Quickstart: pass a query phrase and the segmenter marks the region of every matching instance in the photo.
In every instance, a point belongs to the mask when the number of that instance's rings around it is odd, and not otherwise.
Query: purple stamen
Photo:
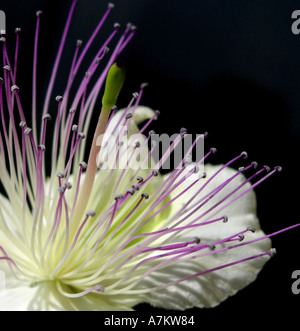
[[[98,25],[91,36],[84,48],[79,58],[74,70],[74,74],[75,76],[77,72],[87,52],[90,48],[91,45],[98,34],[100,30],[107,18],[111,11],[113,7],[112,7],[108,5],[108,7],[104,15],[100,21]],[[116,27],[114,33],[118,30],[118,27]],[[113,38],[112,36],[111,39]]]
[[[63,50],[70,25],[73,14],[77,1],[73,0],[67,19],[65,27],[63,33],[59,48],[53,68],[53,69],[50,80],[46,95],[43,111],[43,115],[47,113],[48,111],[50,99],[52,92],[58,68]]]
[[[16,36],[15,54],[14,63],[14,81],[16,81],[17,72],[18,58],[19,50],[19,46],[20,34],[21,30],[20,28],[16,28],[15,30]]]
[[[65,168],[64,174],[65,173],[67,178],[68,178],[71,170],[71,166],[73,158],[75,153],[78,148],[79,144],[82,139],[84,139],[84,134],[82,133],[78,133],[77,140],[75,144],[72,148],[72,151],[71,149],[69,160]],[[75,132],[74,130],[74,134],[75,136]]]
[[[36,93],[37,77],[37,73],[38,43],[39,38],[40,22],[40,17],[42,13],[43,12],[39,11],[36,14],[37,17],[36,22],[35,38],[34,43],[33,67],[33,75],[32,80],[33,78],[32,85],[32,124],[34,133],[34,137],[37,142],[37,133],[36,122],[37,124],[36,115]]]

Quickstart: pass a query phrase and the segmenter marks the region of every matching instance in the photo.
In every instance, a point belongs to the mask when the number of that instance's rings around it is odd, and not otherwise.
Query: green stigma
[[[110,68],[107,76],[106,81],[105,89],[102,101],[103,109],[108,110],[109,110],[116,104],[118,96],[120,92],[124,82],[125,78],[125,69],[123,65],[118,62],[113,64]]]

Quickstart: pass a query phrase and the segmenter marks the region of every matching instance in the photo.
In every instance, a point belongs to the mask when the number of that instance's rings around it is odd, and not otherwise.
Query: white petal
[[[158,291],[152,291],[146,296],[146,301],[156,306],[170,309],[185,309],[193,307],[213,307],[249,284],[255,280],[258,273],[269,258],[265,256],[199,276],[162,289]],[[147,277],[142,284],[142,288],[150,288],[173,282],[195,274],[266,252],[270,249],[271,241],[267,239],[252,244],[203,257],[189,260],[182,260],[154,272]],[[254,191],[250,191],[235,203],[222,210],[221,214],[215,214],[213,219],[226,214],[230,218],[227,223],[220,222],[195,228],[187,233],[183,233],[176,238],[176,242],[185,242],[197,237],[201,239],[201,243],[212,243],[244,230],[250,226],[258,230],[254,233],[250,232],[244,240],[252,240],[263,236],[264,234],[260,229],[259,223],[255,214],[256,210],[256,203]],[[173,207],[172,216],[197,192],[199,188],[220,166],[206,166],[207,178],[203,180],[178,202]],[[219,193],[217,200],[211,200],[195,213],[194,217],[198,216],[207,210],[215,203],[227,195],[244,180],[244,176],[239,176],[234,184],[232,183]],[[201,194],[206,194],[222,183],[237,171],[227,168],[211,182]],[[216,249],[225,247],[230,244],[217,245]],[[249,188],[248,183],[243,189]],[[235,193],[231,199],[239,194]],[[179,192],[174,192],[174,196]],[[229,245],[237,244],[234,242]]]
[[[182,310],[194,307],[212,307],[216,306],[230,296],[234,295],[238,291],[242,289],[255,280],[258,272],[267,260],[267,258],[260,258],[253,260],[230,267],[190,279],[169,287],[158,291],[152,291],[145,296],[145,301],[155,306],[167,309],[173,309]],[[177,263],[169,267],[156,272],[150,277],[145,280],[143,287],[150,287],[159,286],[167,282],[171,282],[203,271],[208,270],[210,264],[206,261],[185,261],[187,262]],[[220,265],[224,262],[224,258],[210,257],[216,265]]]
[[[30,303],[35,296],[37,291],[37,289],[27,287],[24,287],[20,288],[13,288],[4,290],[0,292],[0,311],[24,311],[29,310],[28,308],[30,304]]]

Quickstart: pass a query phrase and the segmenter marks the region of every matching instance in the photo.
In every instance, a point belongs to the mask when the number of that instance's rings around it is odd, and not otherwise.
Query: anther
[[[78,125],[74,124],[72,127],[72,130],[73,132],[78,130]]]
[[[86,212],[86,216],[90,217],[94,217],[96,215],[95,211],[90,210]]]
[[[120,24],[116,22],[114,25],[115,30],[116,29],[119,29],[120,28]]]
[[[258,166],[258,163],[255,161],[254,161],[250,164],[253,165],[253,166],[255,170]]]
[[[43,115],[42,120],[42,121],[47,120],[51,120],[51,115],[47,113],[48,114]]]
[[[46,149],[45,145],[38,145],[37,148],[42,151],[44,152]]]
[[[245,237],[243,234],[239,234],[238,237],[239,237],[239,241],[243,241]]]
[[[275,248],[271,248],[270,252],[270,256],[273,257],[275,256],[277,252]]]
[[[201,240],[199,237],[195,237],[195,242],[196,244],[200,244]]]
[[[11,88],[11,92],[18,91],[20,90],[18,86],[17,85],[13,85]]]
[[[185,128],[181,128],[180,131],[180,135],[183,136],[187,133],[187,129]]]
[[[40,10],[36,12],[36,16],[39,17],[44,13]]]
[[[196,165],[193,170],[194,173],[197,173],[199,171],[199,167]]]
[[[82,140],[83,139],[85,138],[85,134],[83,132],[79,132],[81,133],[78,133],[78,138],[79,136]]]
[[[211,149],[210,147],[210,152],[211,150],[212,154],[216,154],[217,153],[217,149],[213,147]]]
[[[3,67],[3,70],[9,71],[10,73],[11,69],[10,66],[6,65]]]
[[[126,193],[128,193],[132,195],[135,193],[135,190],[131,188],[127,189]]]
[[[246,151],[243,151],[241,154],[242,158],[245,159],[249,156],[248,155]]]
[[[241,167],[237,170],[240,172],[244,172],[245,171],[245,167]]]
[[[5,37],[1,37],[0,39],[0,43],[1,41],[4,45],[6,42],[6,38]]]
[[[213,244],[209,244],[208,246],[211,251],[215,250],[216,246]]]
[[[69,111],[70,114],[74,114],[76,110],[75,108],[71,108]]]
[[[141,196],[146,199],[149,199],[149,195],[146,193],[142,193],[142,195]]]
[[[122,200],[123,199],[123,195],[122,194],[118,194],[115,196],[115,200]]]
[[[17,33],[17,34],[21,32],[21,28],[17,27],[16,29],[15,27],[15,33]]]
[[[207,177],[207,173],[205,172],[204,172],[200,174],[199,177],[200,178],[206,178]]]
[[[99,58],[96,58],[95,63],[98,64],[101,62],[102,58],[101,57],[97,57]]]
[[[87,163],[83,161],[79,163],[79,165],[82,169],[86,169],[87,167]]]
[[[108,3],[108,9],[113,9],[115,6],[113,3]]]
[[[125,117],[127,119],[133,118],[131,117],[133,116],[132,113],[128,113]]]
[[[32,131],[32,129],[28,127],[27,127],[24,132],[24,134],[28,136]]]
[[[271,170],[269,166],[265,165],[263,167],[265,168],[267,172],[270,172]]]
[[[256,229],[253,227],[247,227],[247,230],[253,232],[251,233],[255,233]]]
[[[143,89],[149,85],[147,82],[145,82],[141,84],[140,87],[142,89]]]
[[[57,175],[58,178],[64,178],[65,176],[62,172],[58,172]]]
[[[205,137],[203,138],[207,138],[208,136],[208,132],[204,132],[203,136]]]
[[[139,183],[142,183],[144,179],[140,176],[138,176],[137,179]]]
[[[3,78],[0,77],[0,84],[3,84],[4,82]]]
[[[135,144],[135,147],[138,148],[142,145],[141,144],[138,140]]]
[[[228,217],[229,216],[225,215],[223,217],[223,223],[229,222],[228,221]]]
[[[160,111],[159,110],[155,110],[156,120],[157,118],[160,114]]]
[[[20,128],[24,128],[26,126],[26,122],[25,121],[21,121],[19,124]]]
[[[132,32],[136,32],[137,30],[137,26],[133,25],[132,25],[130,29],[131,29]]]
[[[63,97],[59,95],[58,96],[57,95],[55,99],[57,102],[61,102],[63,99]]]
[[[76,46],[79,47],[81,47],[83,42],[82,40],[77,40],[76,42]]]
[[[59,187],[58,190],[58,191],[60,194],[64,194],[65,190],[63,187]]]
[[[274,169],[279,172],[283,171],[282,170],[282,167],[280,166],[276,166]]]
[[[158,171],[157,170],[153,170],[152,173],[154,177],[158,176]]]
[[[100,292],[104,292],[105,289],[104,286],[100,285],[96,285],[94,288],[94,290]]]
[[[71,182],[67,182],[65,185],[65,186],[67,189],[71,189],[72,187],[72,183]]]
[[[134,183],[132,186],[132,188],[136,191],[138,191],[140,188],[138,183]]]
[[[136,99],[137,99],[139,95],[139,93],[137,92],[135,92],[131,95]]]
[[[148,134],[150,136],[155,134],[155,131],[154,130],[150,130]]]

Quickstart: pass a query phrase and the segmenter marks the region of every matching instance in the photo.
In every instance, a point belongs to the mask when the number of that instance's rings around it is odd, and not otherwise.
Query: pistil
[[[116,103],[119,94],[123,85],[125,77],[125,71],[123,66],[119,63],[116,63],[111,66],[107,76],[105,89],[102,101],[102,107],[100,115],[94,135],[90,152],[87,167],[85,179],[81,190],[72,221],[71,228],[71,237],[79,226],[82,216],[85,211],[92,191],[97,169],[97,158],[101,149],[101,143],[99,147],[98,141],[99,137],[103,137],[108,121],[111,110]]]

